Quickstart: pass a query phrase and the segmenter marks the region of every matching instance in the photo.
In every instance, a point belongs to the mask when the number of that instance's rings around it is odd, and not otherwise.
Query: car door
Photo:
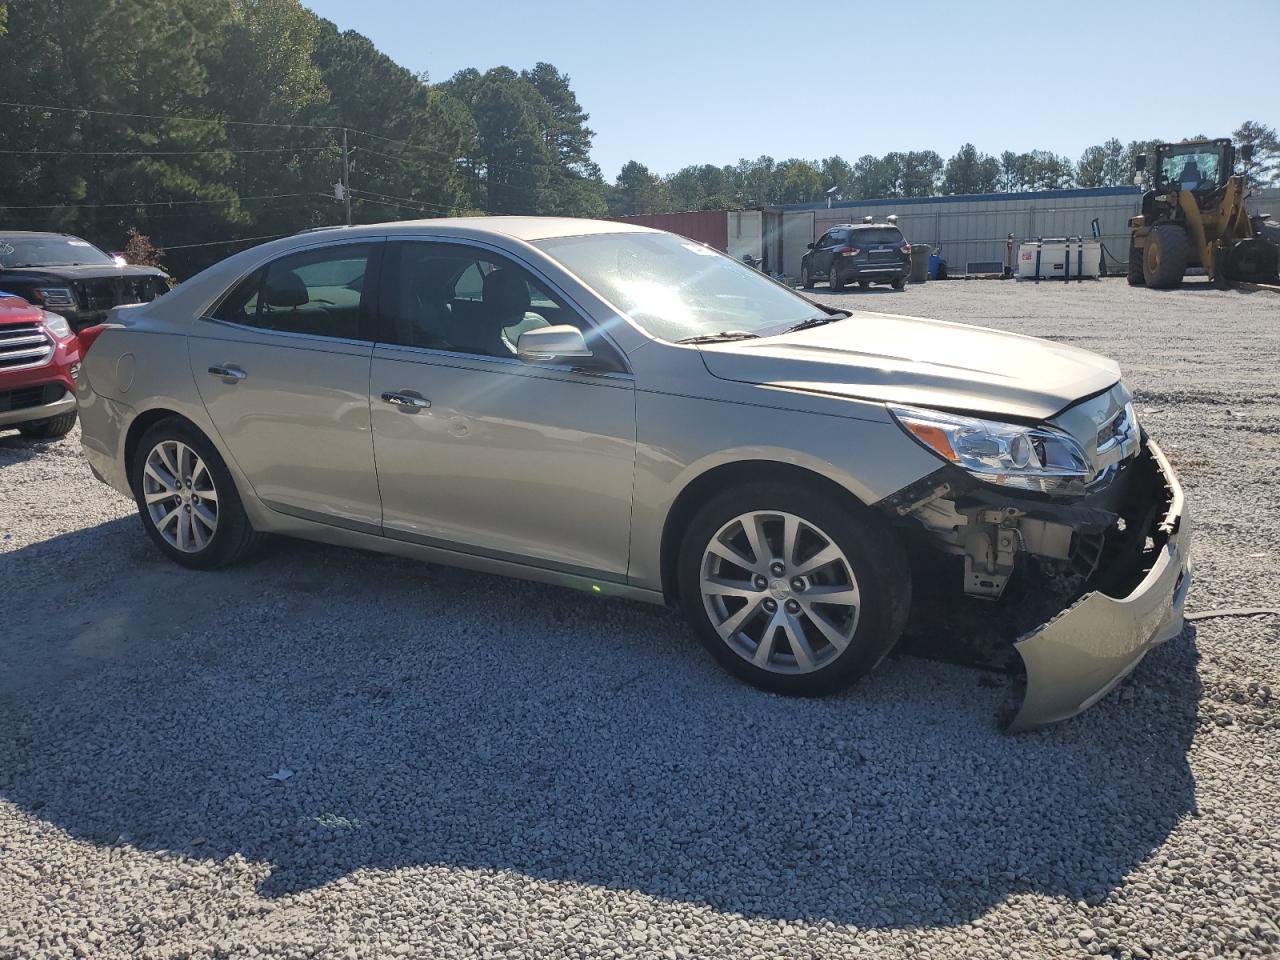
[[[812,272],[814,276],[823,277],[828,276],[832,261],[832,252],[836,230],[826,231],[815,246],[813,259],[814,265]]]
[[[258,496],[270,508],[293,516],[380,533],[381,506],[374,466],[368,392],[378,265],[382,240],[327,244],[284,256],[244,277],[195,328],[188,341],[192,370],[206,408],[225,446]]]
[[[492,559],[521,562],[556,571],[621,582],[626,578],[636,434],[633,380],[621,356],[562,295],[510,259],[484,247],[416,239],[388,245],[380,310],[383,334],[373,351],[370,391],[375,454],[386,536]],[[581,328],[595,354],[591,370],[557,362],[523,362],[514,353],[520,332],[533,327],[568,323]]]

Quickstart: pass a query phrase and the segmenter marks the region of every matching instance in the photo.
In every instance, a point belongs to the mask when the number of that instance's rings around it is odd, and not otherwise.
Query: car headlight
[[[1069,435],[1058,430],[991,421],[925,409],[891,406],[890,410],[902,428],[931,451],[983,481],[1005,487],[1061,495],[1081,495],[1092,478],[1092,468],[1083,448]]]
[[[60,315],[46,311],[44,314],[43,323],[46,329],[59,339],[66,339],[72,336],[72,330],[66,319]]]
[[[62,287],[37,287],[32,290],[35,302],[47,308],[58,309],[74,309],[76,305],[75,296],[70,288]]]

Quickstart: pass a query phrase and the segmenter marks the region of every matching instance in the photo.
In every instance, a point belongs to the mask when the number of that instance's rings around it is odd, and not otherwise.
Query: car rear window
[[[855,242],[863,244],[901,244],[904,238],[898,228],[876,227],[869,227],[867,228],[856,228],[853,232],[853,238]]]

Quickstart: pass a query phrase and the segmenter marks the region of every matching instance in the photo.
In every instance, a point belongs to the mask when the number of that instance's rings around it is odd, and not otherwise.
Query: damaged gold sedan
[[[703,245],[639,226],[580,220],[510,217],[370,225],[302,234],[241,252],[152,303],[120,309],[88,338],[77,394],[84,450],[95,475],[136,500],[142,526],[163,555],[201,570],[237,561],[267,532],[379,551],[681,607],[707,650],[731,673],[767,690],[807,696],[838,691],[872,670],[901,637],[913,605],[915,551],[947,563],[948,600],[959,609],[968,597],[1005,604],[1011,583],[1027,583],[1048,614],[1013,645],[1026,671],[1026,695],[1010,726],[1019,730],[1068,718],[1103,696],[1156,644],[1178,633],[1189,579],[1189,522],[1182,492],[1165,457],[1141,428],[1116,363],[1072,346],[961,324],[824,307]],[[1045,573],[1062,591],[1035,586],[1031,572]]]

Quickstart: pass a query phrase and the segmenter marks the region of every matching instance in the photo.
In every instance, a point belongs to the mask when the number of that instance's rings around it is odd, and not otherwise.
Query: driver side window
[[[578,315],[522,267],[480,248],[429,241],[394,242],[388,250],[380,308],[384,329],[383,342],[473,355],[514,358],[520,334],[530,329],[567,323],[588,331]]]

